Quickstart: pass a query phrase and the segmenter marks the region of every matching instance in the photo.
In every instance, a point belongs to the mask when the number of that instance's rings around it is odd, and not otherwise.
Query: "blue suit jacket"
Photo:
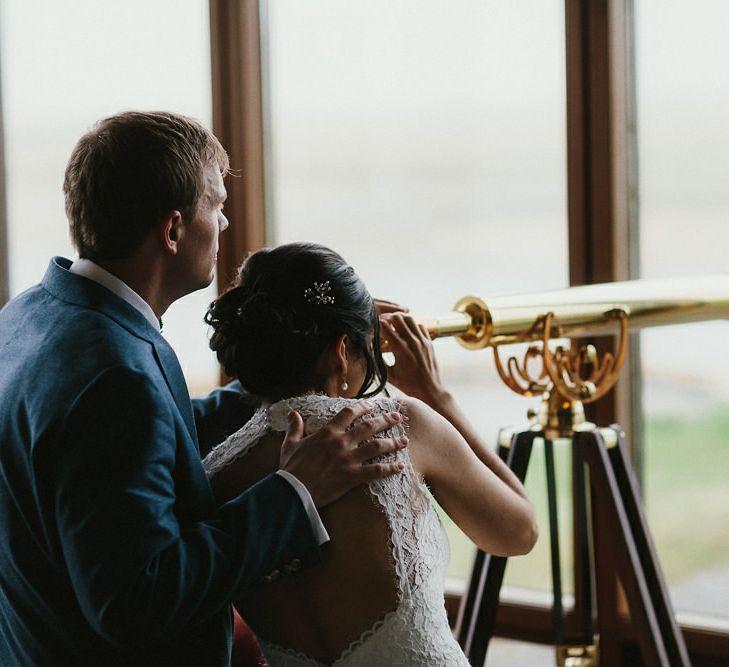
[[[203,454],[222,427],[242,422],[250,412],[236,392],[222,390],[192,407],[177,358],[162,336],[134,308],[98,284],[69,272],[70,261],[55,257],[41,283],[9,302],[0,315],[0,665],[228,665],[232,632],[230,602],[272,570],[298,558],[305,566],[319,560],[318,546],[302,504],[291,486],[277,475],[268,476],[235,500],[216,507],[200,458],[195,416],[206,436]]]

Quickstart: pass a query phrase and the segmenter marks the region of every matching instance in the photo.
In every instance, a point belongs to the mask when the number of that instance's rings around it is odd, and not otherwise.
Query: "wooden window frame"
[[[5,153],[4,132],[4,123],[2,98],[2,82],[0,79],[0,308],[2,308],[9,299],[10,290],[9,287],[9,256],[7,227],[8,229],[7,214],[6,189]],[[2,71],[0,61],[0,72]]]
[[[633,28],[634,0],[565,0],[568,228],[570,285],[577,285],[630,279],[638,276],[638,200]],[[260,26],[265,23],[266,0],[210,0],[213,100],[213,130],[229,152],[236,175],[228,179],[227,213],[233,224],[221,239],[218,266],[218,288],[223,290],[246,255],[266,243],[267,211],[265,133],[265,78],[261,67],[267,56]],[[629,435],[634,463],[641,470],[642,421],[638,338],[633,336],[629,358],[616,389],[588,410],[588,417],[601,425],[619,421]],[[497,613],[496,632],[497,636],[551,645],[551,608],[503,600]],[[681,625],[693,664],[697,667],[725,664],[729,657],[729,634],[707,628]],[[449,594],[445,600],[451,618],[455,619],[460,597]],[[575,548],[575,590],[578,601],[582,564]],[[625,622],[617,626],[626,645],[634,641],[630,625]],[[565,618],[568,638],[573,619],[580,609],[569,609]],[[603,349],[614,344],[606,339],[594,341]]]
[[[213,118],[213,131],[228,151],[232,172],[225,182],[228,195],[225,206],[227,217],[233,222],[220,239],[217,270],[218,291],[224,290],[234,276],[237,267],[249,253],[264,246],[266,239],[266,200],[264,150],[260,12],[257,0],[210,0],[211,54]]]

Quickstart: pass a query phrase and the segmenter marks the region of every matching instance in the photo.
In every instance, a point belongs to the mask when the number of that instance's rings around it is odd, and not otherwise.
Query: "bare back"
[[[326,663],[332,662],[367,630],[397,606],[397,585],[387,520],[366,486],[360,486],[319,512],[331,540],[322,547],[322,560],[317,566],[261,585],[236,602],[236,607],[257,634],[281,646],[294,647],[298,651]],[[278,455],[283,437],[279,432],[264,437],[251,452],[222,471],[212,482],[216,496],[220,501],[236,496],[257,481],[278,468]]]
[[[379,655],[376,650],[392,652],[393,643],[416,650],[444,652],[444,659],[431,664],[461,664],[462,654],[452,639],[443,607],[442,588],[448,557],[447,540],[406,450],[395,455],[407,461],[403,474],[358,487],[319,512],[331,539],[322,549],[322,562],[315,567],[292,574],[283,574],[272,583],[263,583],[235,602],[242,615],[261,639],[266,651],[266,642],[325,664],[349,664],[348,655],[359,656],[352,664],[365,664]],[[212,483],[217,498],[222,501],[238,494],[266,475],[276,470],[283,435],[276,426],[276,415],[269,414],[267,432],[241,457],[234,456],[225,466],[213,465]],[[307,422],[307,433],[317,429],[348,402],[344,399],[310,396],[315,406],[307,413],[307,406],[295,405]],[[427,633],[432,639],[391,636],[403,632],[402,627],[417,625],[412,618],[405,621],[402,610],[422,615],[435,614],[436,620],[427,620]],[[375,399],[381,410],[401,409],[401,403],[392,399]],[[404,433],[405,422],[386,435],[390,437]],[[418,597],[424,590],[430,597],[422,599]],[[412,662],[416,657],[408,652],[406,658]]]

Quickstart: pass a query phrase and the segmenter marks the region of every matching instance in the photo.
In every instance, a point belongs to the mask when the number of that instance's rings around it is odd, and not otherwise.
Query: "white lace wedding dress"
[[[444,580],[450,555],[447,537],[425,490],[411,464],[407,449],[385,458],[397,457],[406,464],[401,474],[369,483],[369,490],[386,517],[391,537],[391,546],[397,582],[397,608],[386,613],[343,652],[333,664],[339,667],[383,667],[392,665],[454,667],[470,665],[450,631],[444,605]],[[316,432],[352,400],[312,394],[281,401],[265,409],[259,409],[246,425],[214,449],[203,462],[209,477],[247,453],[269,432],[285,432],[288,425],[287,414],[293,408],[304,418],[307,433]],[[293,667],[318,666],[322,664],[307,656],[259,637],[260,644],[271,667]],[[403,411],[399,400],[384,397],[369,399],[376,407],[366,418],[392,411]],[[406,414],[403,420],[384,433],[385,438],[403,435],[406,428]]]

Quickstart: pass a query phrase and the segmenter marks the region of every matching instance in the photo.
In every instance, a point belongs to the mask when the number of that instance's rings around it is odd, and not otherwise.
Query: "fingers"
[[[379,324],[380,346],[382,352],[390,352],[390,342],[392,327],[389,325],[387,316],[379,316]]]
[[[416,320],[410,315],[403,314],[393,319],[400,325],[401,335],[405,338],[409,339],[411,343],[423,343],[423,334]]]
[[[431,337],[427,327],[420,323],[410,316],[408,319],[409,320],[408,324],[414,336],[422,342],[426,343],[431,341]]]
[[[289,423],[284,440],[284,443],[296,442],[302,439],[304,432],[304,423],[300,414],[297,411],[291,410],[288,415]]]
[[[362,462],[364,462],[384,454],[389,454],[397,451],[406,448],[408,444],[408,440],[407,436],[401,436],[397,438],[375,438],[362,444],[358,449],[355,456]],[[366,467],[371,464],[365,464]]]
[[[400,473],[405,467],[403,461],[397,461],[385,463],[375,463],[363,465],[356,475],[358,483],[363,484],[381,478]]]
[[[358,443],[367,440],[377,433],[381,432],[398,423],[402,420],[402,416],[397,412],[391,412],[368,419],[351,428],[353,422],[373,409],[373,405],[365,400],[345,407],[330,421],[326,428],[332,431],[343,431],[347,432],[349,442]]]
[[[309,491],[317,507],[322,507],[332,502],[357,485],[385,476],[398,473],[404,468],[398,461],[376,462],[370,461],[382,455],[392,454],[406,447],[409,441],[406,436],[391,438],[372,438],[375,434],[384,431],[403,420],[398,412],[379,414],[352,426],[353,421],[372,410],[374,406],[365,402],[358,402],[350,405],[342,410],[323,428],[308,436],[304,436],[304,423],[298,412],[290,411],[287,433],[281,448],[280,468],[294,475]]]
[[[424,363],[429,363],[432,356],[432,342],[426,327],[418,323],[410,314],[395,314],[383,319],[383,326],[387,326],[387,335],[390,341],[390,348],[396,358],[396,365],[405,358],[420,366]]]
[[[402,306],[386,300],[378,299],[374,299],[374,303],[376,311],[380,315],[387,313],[405,312],[409,312],[408,308]]]
[[[412,316],[401,313],[396,313],[387,317],[386,322],[389,327],[389,332],[393,334],[398,341],[407,345],[411,344],[420,338],[420,333],[417,329],[417,324]]]
[[[381,333],[383,340],[387,340],[387,346],[390,351],[402,350],[406,348],[406,343],[403,341],[401,333],[393,323],[397,319],[394,315],[381,318],[382,334]]]
[[[332,430],[338,430],[345,431],[349,429],[353,421],[369,412],[373,409],[373,405],[366,401],[360,401],[344,408],[331,419],[327,427]]]
[[[368,440],[376,434],[381,432],[402,421],[402,416],[397,412],[391,412],[383,415],[379,415],[371,419],[365,420],[353,428],[348,434],[350,441],[356,444]]]
[[[303,438],[304,434],[304,423],[300,414],[295,411],[290,411],[288,415],[289,423],[284,439],[281,445],[280,454],[280,465],[284,466],[286,463],[294,454],[298,450],[300,442]]]

